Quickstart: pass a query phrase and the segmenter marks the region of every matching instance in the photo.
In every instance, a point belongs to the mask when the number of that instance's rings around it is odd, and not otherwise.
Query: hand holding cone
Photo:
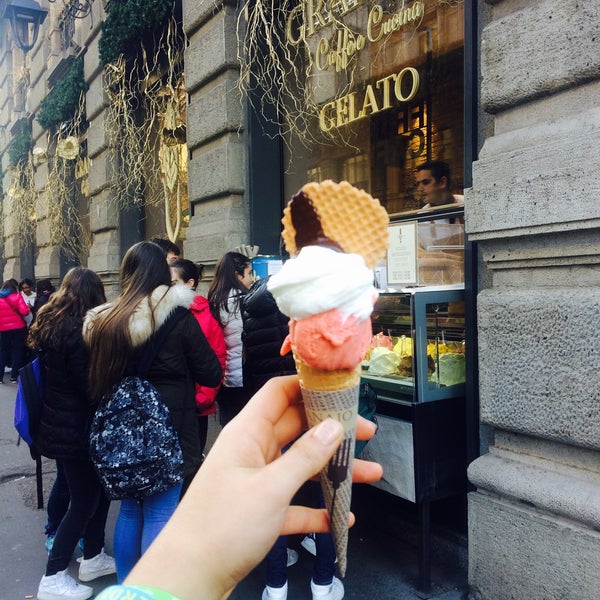
[[[361,368],[360,363],[365,354],[371,338],[370,314],[377,294],[372,285],[373,275],[371,270],[384,255],[388,244],[388,215],[376,199],[346,182],[326,182],[306,184],[284,210],[284,240],[291,255],[299,254],[287,261],[279,273],[271,277],[268,286],[283,313],[290,317],[290,335],[282,349],[282,355],[293,349],[308,421],[311,427],[328,418],[335,418],[344,425],[345,434],[342,443],[320,476],[327,508],[330,514],[331,526],[341,577],[345,575],[347,558],[348,524],[352,486],[352,470]]]

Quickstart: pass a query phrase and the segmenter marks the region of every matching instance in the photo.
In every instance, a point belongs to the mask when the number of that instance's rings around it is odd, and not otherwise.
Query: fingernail
[[[330,445],[336,441],[337,441],[342,430],[342,426],[339,422],[332,419],[326,419],[318,425],[314,432],[314,436],[322,443],[325,445]]]

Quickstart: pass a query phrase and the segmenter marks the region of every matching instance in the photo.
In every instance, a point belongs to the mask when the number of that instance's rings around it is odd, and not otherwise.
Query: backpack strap
[[[146,348],[139,362],[137,372],[139,377],[143,379],[147,379],[147,374],[158,352],[168,336],[176,325],[190,310],[182,307],[176,307],[175,309],[163,324],[154,333],[149,340]]]

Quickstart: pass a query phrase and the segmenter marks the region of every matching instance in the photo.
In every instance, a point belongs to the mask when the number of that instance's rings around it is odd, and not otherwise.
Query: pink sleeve
[[[16,309],[18,313],[24,316],[25,316],[30,312],[28,307],[27,306],[20,293],[16,293]]]

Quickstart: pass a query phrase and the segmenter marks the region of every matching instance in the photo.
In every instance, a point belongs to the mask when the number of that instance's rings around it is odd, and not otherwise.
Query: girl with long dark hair
[[[227,252],[216,265],[215,274],[208,293],[208,299],[212,314],[220,324],[224,333],[227,352],[226,364],[223,385],[217,397],[221,425],[225,425],[238,414],[249,398],[243,384],[242,363],[242,315],[241,306],[243,298],[252,284],[252,270],[250,260],[241,253],[233,252]]]
[[[70,504],[57,529],[49,555],[45,574],[40,582],[37,596],[38,600],[54,600],[58,598],[85,600],[93,595],[93,588],[77,583],[67,572],[77,541],[83,536],[83,558],[79,568],[79,579],[89,581],[115,572],[114,559],[104,553],[104,533],[109,504],[89,457],[89,427],[94,410],[91,406],[87,382],[88,354],[82,336],[83,319],[88,310],[106,302],[103,285],[96,272],[77,266],[67,272],[59,289],[39,311],[30,329],[30,345],[36,349],[43,368],[45,389],[37,446],[42,455],[54,459],[64,475],[69,489]]]
[[[120,273],[120,295],[112,302],[88,313],[83,333],[90,351],[90,388],[93,401],[100,402],[125,375],[136,375],[139,361],[152,335],[181,307],[188,308],[196,294],[185,286],[171,286],[171,274],[163,252],[159,246],[151,242],[140,242],[129,249],[122,261]],[[195,403],[195,382],[209,386],[217,386],[221,378],[221,367],[195,318],[188,310],[175,324],[158,351],[146,377],[155,387],[167,407],[183,453],[185,478],[197,471],[201,462],[201,454]],[[172,488],[139,500],[126,498],[122,500],[114,537],[114,547],[118,580],[122,581],[162,529],[177,506],[181,489],[181,482]]]

